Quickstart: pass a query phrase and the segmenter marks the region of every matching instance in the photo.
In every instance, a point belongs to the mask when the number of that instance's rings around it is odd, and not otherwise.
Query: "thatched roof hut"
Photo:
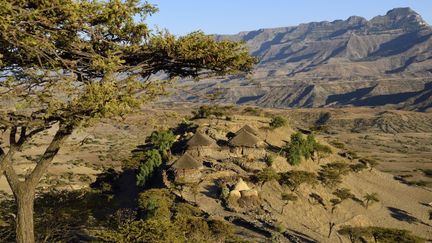
[[[236,147],[247,147],[251,148],[258,147],[260,144],[261,140],[256,136],[251,133],[250,133],[245,130],[242,130],[238,132],[235,137],[232,138],[229,142],[230,145]]]
[[[174,181],[179,182],[198,182],[201,177],[201,170],[203,167],[202,162],[201,162],[197,160],[189,154],[185,152],[185,154],[172,164],[170,172],[173,176],[174,177]]]
[[[187,153],[185,153],[185,154],[178,159],[178,160],[173,163],[172,168],[178,170],[183,170],[198,169],[202,168],[202,163],[197,160]]]
[[[214,140],[207,135],[203,133],[200,132],[196,132],[194,135],[187,143],[188,148],[205,147],[217,147],[217,145]]]
[[[254,128],[247,124],[248,125],[245,125],[236,132],[236,134],[238,134],[243,131],[246,131],[256,136],[260,135],[259,134],[258,130]]]

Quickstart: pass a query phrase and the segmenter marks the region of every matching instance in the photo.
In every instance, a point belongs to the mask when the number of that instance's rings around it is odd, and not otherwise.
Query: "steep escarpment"
[[[220,40],[227,39],[245,42],[252,54],[260,59],[252,75],[246,77],[233,77],[222,80],[209,80],[203,83],[197,83],[185,81],[181,82],[182,89],[192,93],[182,93],[174,99],[177,100],[186,97],[187,101],[201,102],[205,101],[204,97],[209,94],[219,93],[218,101],[224,103],[248,104],[269,107],[385,106],[393,108],[427,111],[432,108],[432,29],[416,12],[409,8],[398,8],[390,11],[385,15],[376,17],[369,20],[356,16],[343,20],[316,22],[290,27],[263,29],[231,35],[219,35],[214,37]]]

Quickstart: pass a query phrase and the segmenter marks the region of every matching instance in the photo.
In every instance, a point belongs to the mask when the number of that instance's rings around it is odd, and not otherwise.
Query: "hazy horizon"
[[[275,0],[264,5],[262,1],[254,0],[243,0],[229,1],[225,0],[215,1],[183,0],[184,1],[154,0],[150,0],[149,3],[158,5],[159,12],[148,18],[148,22],[152,28],[156,27],[166,29],[177,35],[183,35],[196,30],[201,30],[209,34],[235,34],[242,31],[247,31],[265,28],[272,28],[292,26],[303,23],[321,21],[332,21],[340,19],[346,19],[351,16],[359,16],[364,17],[368,20],[379,15],[385,15],[386,12],[394,8],[409,7],[421,15],[426,22],[430,25],[432,22],[432,13],[427,10],[432,10],[432,1],[412,0],[387,0],[378,2],[370,0],[361,1],[349,1],[337,0],[323,2],[318,0],[289,1]]]

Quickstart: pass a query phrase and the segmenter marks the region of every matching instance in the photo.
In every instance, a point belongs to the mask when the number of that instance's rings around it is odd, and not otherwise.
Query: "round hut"
[[[256,136],[259,136],[259,134],[258,130],[254,128],[247,124],[248,125],[245,125],[241,128],[235,133],[236,135],[243,131],[246,131]]]
[[[231,151],[235,153],[238,153],[242,155],[254,155],[261,156],[263,155],[261,154],[266,152],[262,148],[264,144],[262,140],[260,138],[249,132],[244,129],[240,129],[234,137],[229,141],[229,145],[232,147]]]
[[[207,135],[203,133],[199,132],[196,132],[193,136],[187,143],[187,151],[194,156],[200,157],[201,156],[205,156],[209,155],[216,150],[217,150],[218,146],[214,140]]]
[[[177,160],[173,163],[171,167],[171,171],[173,172],[174,180],[174,181],[179,182],[179,181],[186,182],[194,182],[198,181],[201,177],[201,171],[203,167],[202,162],[199,161],[192,156],[188,153],[185,153]]]

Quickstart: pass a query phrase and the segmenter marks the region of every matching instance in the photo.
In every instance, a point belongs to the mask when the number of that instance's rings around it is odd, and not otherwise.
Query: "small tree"
[[[289,187],[292,192],[297,191],[298,187],[303,184],[307,184],[314,185],[318,183],[317,178],[315,173],[304,171],[289,171],[284,173],[283,174],[282,172],[279,180],[280,184],[285,185]]]
[[[377,193],[368,193],[362,198],[364,198],[365,204],[365,208],[368,209],[368,207],[371,203],[372,204],[376,202],[379,202],[378,195]]]
[[[321,159],[325,158],[331,154],[332,154],[332,151],[330,147],[329,146],[317,143],[316,143],[314,147],[314,149],[317,154],[317,161],[319,165]]]
[[[272,118],[269,125],[270,125],[270,127],[274,129],[277,128],[282,127],[287,125],[287,119],[281,116],[276,116]]]
[[[333,213],[337,206],[343,202],[341,200],[337,198],[334,198],[330,200],[331,205],[332,205],[331,209],[331,213]]]
[[[78,128],[92,123],[102,118],[123,116],[137,109],[142,105],[165,93],[165,86],[171,82],[151,81],[148,77],[161,71],[170,78],[179,77],[191,77],[195,78],[237,73],[251,70],[256,61],[242,44],[229,41],[216,41],[213,37],[197,32],[178,38],[165,31],[155,33],[150,30],[145,22],[147,16],[158,11],[153,5],[134,0],[128,1],[109,0],[105,1],[74,0],[32,1],[10,1],[0,0],[0,72],[2,76],[0,84],[0,129],[9,134],[9,145],[0,147],[0,174],[4,173],[14,195],[17,206],[16,236],[19,243],[34,243],[33,207],[37,185],[58,152],[70,135]],[[45,151],[35,164],[34,169],[23,180],[14,169],[15,154],[35,136],[51,136],[42,132],[51,128],[56,131]]]
[[[256,174],[253,179],[257,182],[261,183],[262,186],[265,182],[267,182],[272,180],[276,180],[276,181],[280,179],[280,175],[276,172],[270,167],[266,167],[268,168],[265,168],[261,171]]]
[[[136,182],[138,186],[144,186],[153,175],[155,169],[159,167],[162,163],[162,158],[158,150],[154,149],[145,152],[143,160],[142,161],[141,159],[136,178]]]
[[[161,155],[165,157],[168,156],[170,150],[172,145],[173,145],[176,140],[176,137],[171,130],[164,130],[160,131],[156,131],[152,132],[150,136],[145,140],[147,140],[146,142],[150,143],[154,149],[157,149],[161,154]]]
[[[337,196],[341,201],[348,200],[346,199],[351,199],[355,198],[354,193],[353,195],[350,191],[350,189],[346,188],[342,188],[335,190],[333,193],[333,195]]]
[[[356,173],[360,172],[368,167],[365,164],[361,163],[358,163],[350,165],[351,172],[352,171]]]
[[[369,167],[369,171],[372,171],[372,169],[379,165],[379,162],[373,159],[366,158],[362,158],[358,160],[360,161],[359,162],[363,164],[368,166]]]
[[[324,185],[332,188],[336,186],[342,182],[342,175],[345,175],[349,173],[350,169],[348,165],[344,163],[338,162],[334,162],[336,163],[332,163],[321,166],[322,167],[318,174],[318,178],[322,183]]]
[[[269,168],[270,167],[272,166],[274,161],[274,157],[270,154],[266,154],[263,159],[263,160],[266,164]]]

